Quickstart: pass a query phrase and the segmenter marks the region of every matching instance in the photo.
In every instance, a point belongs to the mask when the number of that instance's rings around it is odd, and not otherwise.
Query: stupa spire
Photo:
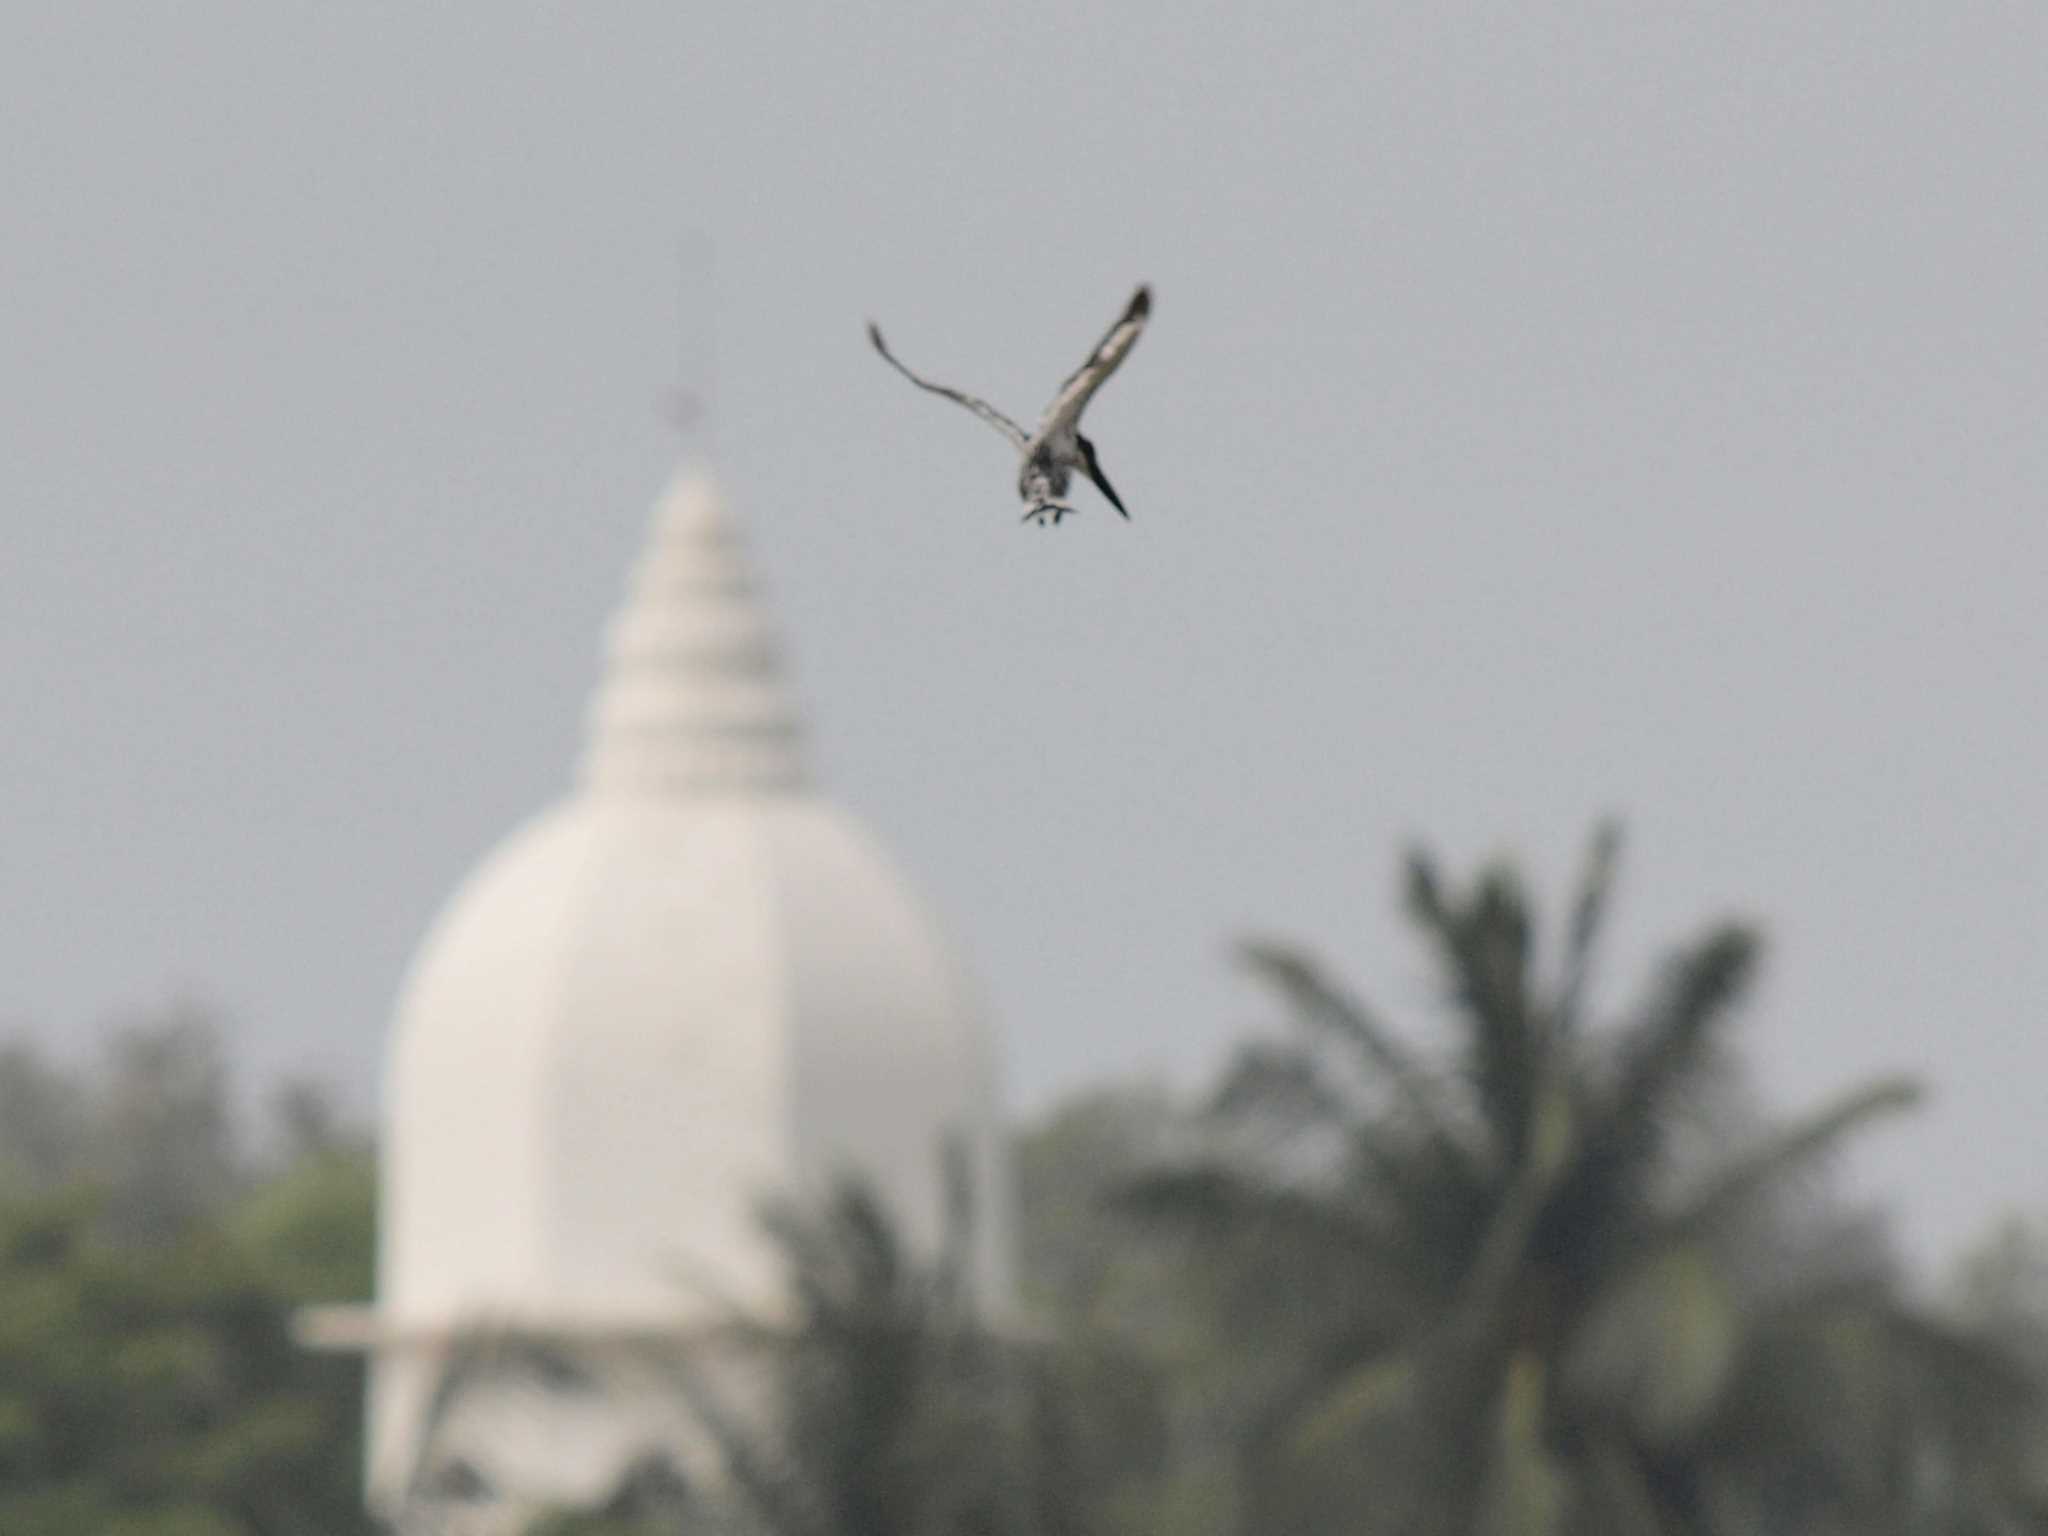
[[[801,721],[786,680],[780,650],[746,563],[743,546],[712,476],[699,467],[679,470],[656,505],[649,542],[634,571],[625,600],[609,626],[605,674],[590,707],[579,781],[582,793],[596,795],[761,795],[799,793],[809,789]]]

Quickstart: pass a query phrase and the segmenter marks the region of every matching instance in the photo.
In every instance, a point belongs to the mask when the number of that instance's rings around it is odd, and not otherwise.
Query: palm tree
[[[638,1469],[603,1509],[553,1512],[533,1536],[1073,1536],[1104,1528],[1105,1516],[1133,1479],[1131,1447],[1143,1436],[1144,1380],[1085,1349],[1007,1331],[991,1321],[972,1286],[973,1188],[962,1146],[943,1149],[945,1204],[936,1252],[920,1253],[903,1239],[890,1212],[864,1178],[841,1177],[814,1200],[781,1195],[762,1204],[761,1224],[779,1256],[788,1309],[766,1317],[699,1280],[719,1308],[714,1324],[669,1342],[643,1341],[636,1350],[715,1452],[723,1475],[686,1487],[659,1461]],[[396,1536],[440,1530],[444,1509],[467,1494],[445,1433],[465,1395],[504,1373],[560,1371],[556,1340],[479,1328],[457,1337],[423,1412],[414,1469],[394,1525]]]
[[[686,1361],[675,1377],[679,1391],[717,1445],[728,1475],[727,1526],[754,1536],[1069,1536],[1084,1529],[1095,1476],[1076,1441],[1083,1410],[1059,1349],[1045,1341],[1006,1337],[992,1324],[971,1284],[974,1214],[965,1149],[952,1143],[943,1150],[946,1198],[937,1252],[914,1253],[869,1184],[856,1176],[839,1180],[820,1202],[774,1199],[763,1208],[764,1229],[778,1250],[791,1305],[787,1318],[766,1321],[729,1304],[724,1327],[743,1357],[766,1367],[743,1377],[767,1388],[744,1404]]]
[[[915,1536],[969,1530],[1014,1531],[1024,1524],[1005,1454],[1014,1442],[1013,1406],[995,1337],[983,1326],[969,1283],[970,1186],[963,1158],[949,1157],[945,1231],[937,1255],[928,1262],[909,1252],[875,1193],[860,1179],[843,1179],[818,1206],[775,1200],[763,1213],[795,1305],[790,1325],[733,1320],[770,1361],[773,1388],[767,1427],[700,1403],[717,1433],[738,1494],[773,1536]]]
[[[1299,1038],[1244,1051],[1213,1102],[1225,1149],[1145,1177],[1125,1193],[1125,1208],[1201,1238],[1243,1370],[1242,1491],[1246,1528],[1330,1530],[1340,1510],[1352,1528],[1413,1533],[1760,1532],[1789,1509],[1812,1530],[1814,1512],[1899,1508],[1870,1473],[1901,1427],[1798,1416],[1791,1391],[1936,1378],[1976,1405],[2010,1385],[1979,1349],[1900,1309],[1885,1271],[1831,1222],[1788,1220],[1801,1175],[1854,1131],[1916,1101],[1915,1085],[1897,1077],[1854,1089],[1796,1123],[1726,1152],[1720,1091],[1732,1023],[1757,970],[1759,938],[1744,924],[1719,924],[1672,954],[1648,995],[1616,1026],[1591,1028],[1591,979],[1619,847],[1609,826],[1596,833],[1554,968],[1540,965],[1530,901],[1511,869],[1491,867],[1464,891],[1450,891],[1427,855],[1409,859],[1405,907],[1439,964],[1452,1007],[1453,1049],[1424,1054],[1299,951],[1263,940],[1242,945],[1242,960],[1291,1005]]]

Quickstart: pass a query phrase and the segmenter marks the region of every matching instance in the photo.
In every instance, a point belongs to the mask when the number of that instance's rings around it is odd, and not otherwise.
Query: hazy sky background
[[[1730,909],[1769,925],[1773,963],[1744,1032],[1772,1101],[1790,1108],[1880,1069],[1924,1069],[1933,1107],[1870,1138],[1857,1179],[1897,1195],[1916,1250],[1943,1252],[2013,1205],[2043,1206],[2048,1088],[2048,12],[2037,2],[1476,6],[287,4],[6,6],[0,65],[0,481],[7,527],[0,646],[0,1016],[86,1050],[109,1019],[193,988],[231,1013],[253,1073],[308,1069],[373,1094],[388,1004],[434,909],[490,843],[567,786],[606,620],[678,448],[657,407],[716,309],[715,457],[788,635],[824,782],[886,839],[974,959],[1006,1041],[1011,1102],[1028,1108],[1097,1075],[1198,1071],[1266,1005],[1223,961],[1224,939],[1247,926],[1305,938],[1416,1029],[1430,1027],[1428,975],[1394,908],[1397,855],[1419,835],[1457,862],[1511,851],[1557,894],[1597,813],[1623,812],[1632,835],[1608,996],[1625,997],[1657,946]],[[1020,527],[1001,440],[887,373],[861,338],[871,313],[910,362],[1030,416],[1142,278],[1156,285],[1155,323],[1089,421],[1133,524],[1088,509],[1052,534]],[[717,241],[717,292],[682,315],[677,245],[693,227]]]

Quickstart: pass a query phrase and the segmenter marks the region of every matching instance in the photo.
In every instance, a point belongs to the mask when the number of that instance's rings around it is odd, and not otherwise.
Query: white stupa
[[[387,1511],[423,1472],[419,1434],[451,1341],[481,1326],[621,1353],[649,1335],[678,1336],[711,1316],[708,1289],[770,1312],[778,1302],[777,1269],[755,1220],[762,1194],[817,1187],[842,1168],[867,1174],[913,1240],[931,1241],[941,1205],[940,1141],[951,1133],[968,1139],[978,1188],[977,1279],[998,1306],[1006,1296],[1007,1193],[1000,1164],[992,1051],[954,957],[880,846],[813,788],[781,660],[717,488],[704,472],[684,471],[658,502],[650,543],[615,621],[575,792],[509,836],[458,889],[423,942],[395,1008],[386,1096],[378,1296],[360,1342],[373,1351],[367,1474],[373,1506]],[[550,1395],[544,1382],[487,1394],[452,1435],[444,1401],[435,1413],[479,1508],[600,1499],[629,1466],[662,1449],[663,1406],[622,1400],[614,1371],[605,1390]]]

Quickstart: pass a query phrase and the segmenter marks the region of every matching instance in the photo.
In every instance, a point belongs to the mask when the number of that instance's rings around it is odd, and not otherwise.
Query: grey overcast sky
[[[972,957],[1005,1040],[1010,1101],[1025,1109],[1101,1074],[1198,1075],[1265,1005],[1224,963],[1225,938],[1250,926],[1309,940],[1418,1031],[1431,1027],[1427,974],[1395,911],[1396,858],[1418,836],[1457,863],[1512,852],[1556,895],[1596,813],[1620,811],[1632,831],[1609,996],[1625,998],[1659,943],[1729,910],[1761,918],[1775,948],[1745,1035],[1771,1102],[1789,1109],[1880,1069],[1924,1070],[1932,1107],[1871,1137],[1853,1177],[1896,1196],[1916,1252],[1946,1252],[2009,1207],[2043,1205],[2048,1014],[2048,12],[2036,0],[1364,5],[285,3],[5,7],[0,79],[0,475],[6,530],[0,669],[0,1017],[85,1051],[109,1019],[191,989],[230,1013],[252,1075],[312,1070],[374,1095],[386,1013],[409,951],[482,851],[567,785],[602,629],[678,447],[656,404],[715,329],[714,454],[788,636],[824,782],[884,837]],[[1142,278],[1155,284],[1155,323],[1090,419],[1132,524],[1090,510],[1052,534],[1020,527],[1000,440],[886,372],[861,338],[871,314],[912,364],[1031,413]],[[682,311],[677,250],[692,229],[716,241],[717,287]]]

